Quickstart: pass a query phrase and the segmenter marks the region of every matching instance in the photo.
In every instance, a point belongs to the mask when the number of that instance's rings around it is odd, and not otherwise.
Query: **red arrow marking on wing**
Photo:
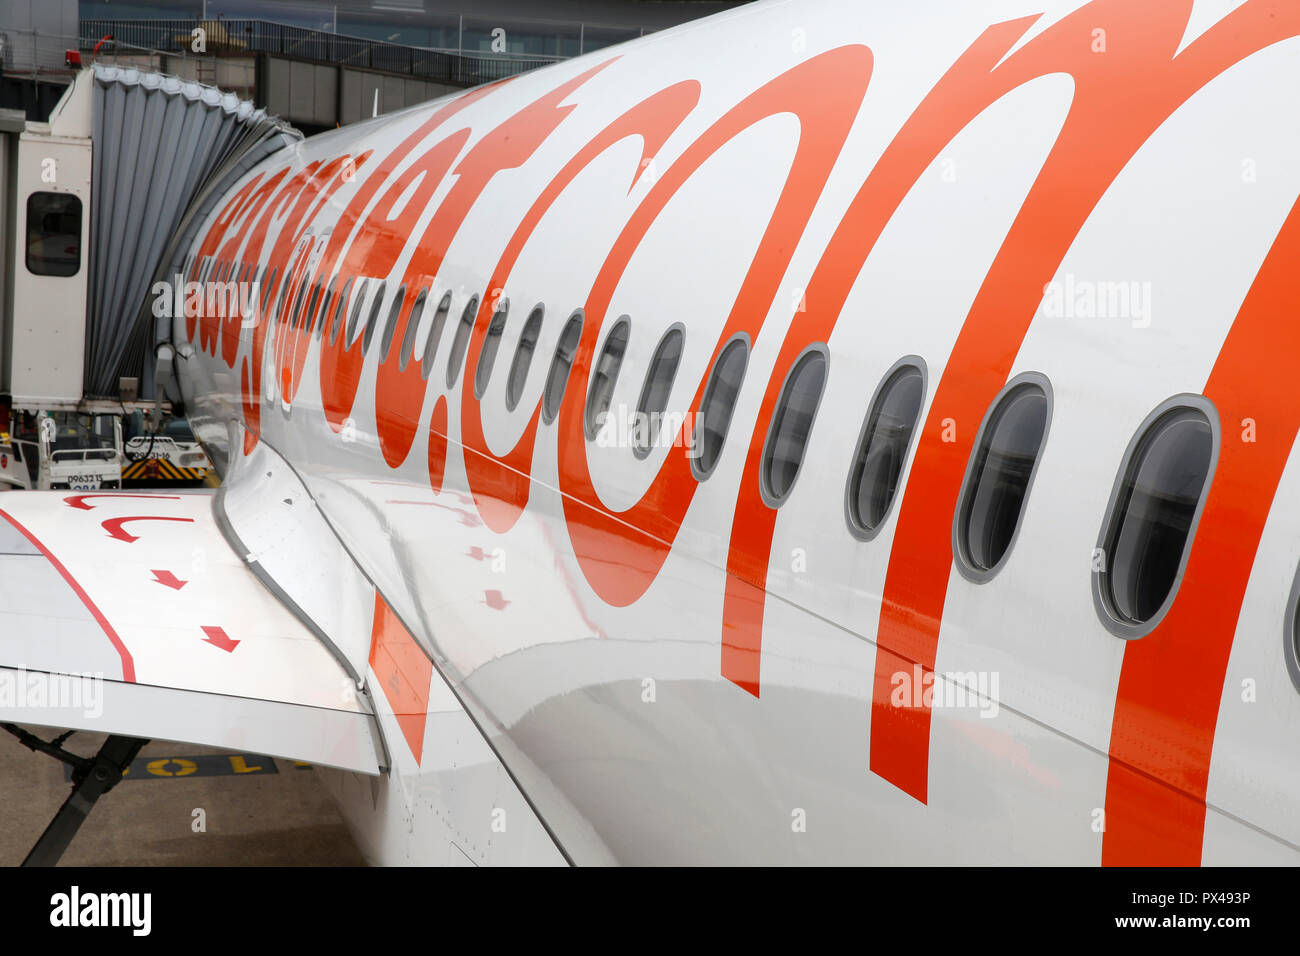
[[[485,590],[485,598],[484,603],[490,608],[496,610],[504,610],[511,602],[505,599],[501,591],[493,589],[494,590]]]
[[[138,498],[179,500],[179,496],[169,496],[146,494],[85,494],[81,495],[66,496],[62,501],[70,507],[81,510],[92,510],[94,506],[86,503],[86,499],[106,497],[117,498]]]
[[[130,543],[139,540],[138,536],[132,535],[124,529],[123,525],[128,522],[143,520],[155,520],[192,523],[194,519],[190,518],[158,516],[130,516],[118,518],[108,519],[100,523],[108,533],[110,537]]]
[[[202,630],[207,635],[204,640],[209,643],[227,652],[232,652],[241,641],[231,639],[226,633],[223,628],[212,626],[202,626]]]
[[[166,570],[158,570],[156,569],[151,571],[158,583],[176,590],[180,590],[188,581],[178,579],[173,572]]]

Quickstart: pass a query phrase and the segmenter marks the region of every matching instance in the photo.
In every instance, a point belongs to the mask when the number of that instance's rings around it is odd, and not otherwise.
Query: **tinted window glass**
[[[452,302],[451,292],[447,292],[441,299],[433,317],[432,324],[427,336],[421,370],[422,377],[427,381]]]
[[[558,414],[566,389],[574,357],[580,340],[583,322],[583,312],[577,311],[570,316],[560,336],[544,388],[542,416],[545,423],[551,424]]]
[[[744,338],[736,338],[728,343],[718,357],[701,403],[700,414],[694,437],[695,441],[693,467],[697,478],[701,480],[709,476],[719,460],[725,442],[731,419],[747,366],[749,346]]]
[[[29,195],[27,202],[26,264],[29,271],[38,275],[66,277],[75,275],[79,271],[81,255],[82,203],[77,196],[65,193],[37,192]]]
[[[983,429],[963,498],[961,530],[961,543],[966,561],[978,572],[993,571],[1005,557],[1020,521],[1033,472],[1045,438],[1048,418],[1048,400],[1042,388],[1035,384],[1023,384],[1006,393],[990,414]]]
[[[273,267],[263,281],[261,293],[261,299],[258,318],[259,322],[267,318],[274,286],[278,270]]]
[[[357,284],[354,294],[354,299],[347,323],[345,339],[345,344],[349,349],[355,343],[360,322],[360,316],[367,290],[371,283],[370,279],[362,278]]]
[[[27,204],[26,266],[33,274],[64,277],[75,275],[79,271],[81,255],[82,203],[77,196],[65,193],[37,192],[28,196]]]
[[[452,343],[447,370],[447,388],[453,387],[458,378],[476,317],[479,303],[479,296],[472,296],[465,306]]]
[[[1182,566],[1194,520],[1208,482],[1214,449],[1213,430],[1207,417],[1195,408],[1179,408],[1164,415],[1146,430],[1129,459],[1114,507],[1103,553],[1110,570],[1102,575],[1110,609],[1123,624],[1144,625],[1161,609],[1172,590]]]
[[[511,367],[506,392],[506,404],[508,409],[512,411],[516,408],[521,398],[541,330],[544,314],[544,307],[538,303],[534,308],[525,322]]]
[[[289,323],[291,328],[296,329],[299,324],[304,295],[307,284],[300,282],[294,293],[289,314]]]
[[[289,280],[290,276],[286,275],[280,283],[278,294],[276,301],[275,312],[272,321],[277,324],[281,322],[284,315],[285,302],[289,288]]]
[[[380,355],[380,362],[387,360],[395,336],[397,321],[399,317],[404,300],[406,289],[404,285],[399,287],[390,307],[385,324],[383,337],[381,342]]]
[[[342,318],[347,304],[353,281],[349,278],[336,298],[329,339],[331,345],[337,342],[342,323]]]
[[[319,310],[320,314],[315,327],[315,333],[318,340],[323,339],[325,327],[331,323],[332,313],[335,303],[337,277],[331,278]]]
[[[382,305],[386,287],[386,282],[380,282],[374,294],[368,314],[362,346],[363,354],[368,354],[370,346],[379,324]]]
[[[762,474],[770,504],[778,504],[787,497],[799,473],[816,410],[821,398],[826,376],[826,354],[819,350],[809,350],[798,359],[783,388],[765,447]]]
[[[1286,616],[1286,623],[1284,629],[1284,645],[1283,652],[1286,665],[1294,686],[1300,692],[1300,574],[1298,574],[1292,589],[1289,612]]]
[[[647,457],[658,437],[661,426],[661,417],[666,408],[679,365],[684,343],[684,332],[679,328],[673,328],[667,332],[657,347],[649,366],[638,404],[638,420],[635,432],[636,440],[633,452],[639,457]]]
[[[620,318],[606,338],[604,346],[597,362],[586,406],[585,419],[586,434],[589,439],[594,439],[602,423],[602,416],[608,411],[630,335],[630,321],[626,316]]]
[[[899,480],[920,411],[924,392],[924,378],[919,368],[909,365],[898,369],[889,376],[869,412],[850,476],[848,498],[850,519],[853,526],[863,532],[875,532],[888,513],[897,490]]]
[[[319,279],[313,284],[303,321],[305,331],[309,336],[313,330],[312,326],[315,320],[317,308],[320,299],[321,289],[321,284]]]
[[[502,297],[493,313],[481,351],[475,375],[475,396],[480,399],[486,391],[500,346],[509,310],[509,300]]]
[[[424,313],[428,295],[428,288],[420,290],[410,313],[400,348],[399,361],[399,370],[404,371],[411,360],[418,329],[419,329]]]

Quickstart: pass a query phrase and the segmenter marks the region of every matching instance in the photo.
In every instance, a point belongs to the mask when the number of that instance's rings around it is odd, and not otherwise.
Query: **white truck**
[[[33,489],[63,489],[85,491],[121,488],[124,460],[121,421],[117,413],[60,410],[31,413],[16,410],[12,414],[7,431],[0,433],[0,490]]]
[[[123,481],[127,483],[160,481],[170,483],[203,482],[213,473],[212,464],[184,418],[172,418],[157,432],[149,432],[143,423],[143,416],[139,412],[131,418],[131,435],[123,446],[126,462],[122,474]]]

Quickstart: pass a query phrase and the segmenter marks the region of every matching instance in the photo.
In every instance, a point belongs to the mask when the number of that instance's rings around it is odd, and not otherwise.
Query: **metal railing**
[[[189,20],[183,19],[126,20],[86,19],[80,20],[80,48],[86,52],[101,44],[101,52],[111,52],[113,44],[187,56],[230,57],[263,53],[403,75],[456,86],[475,86],[525,72],[563,59],[557,57],[487,56],[464,55],[365,39],[256,19]]]

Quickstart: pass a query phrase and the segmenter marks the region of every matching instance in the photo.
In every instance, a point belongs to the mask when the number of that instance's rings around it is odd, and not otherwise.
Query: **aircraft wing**
[[[367,696],[358,691],[354,668],[266,587],[250,567],[256,556],[235,554],[214,517],[211,493],[132,493],[18,492],[0,495],[0,722],[74,729],[133,737],[189,742],[295,759],[370,774],[380,773],[386,764],[382,740]]]

